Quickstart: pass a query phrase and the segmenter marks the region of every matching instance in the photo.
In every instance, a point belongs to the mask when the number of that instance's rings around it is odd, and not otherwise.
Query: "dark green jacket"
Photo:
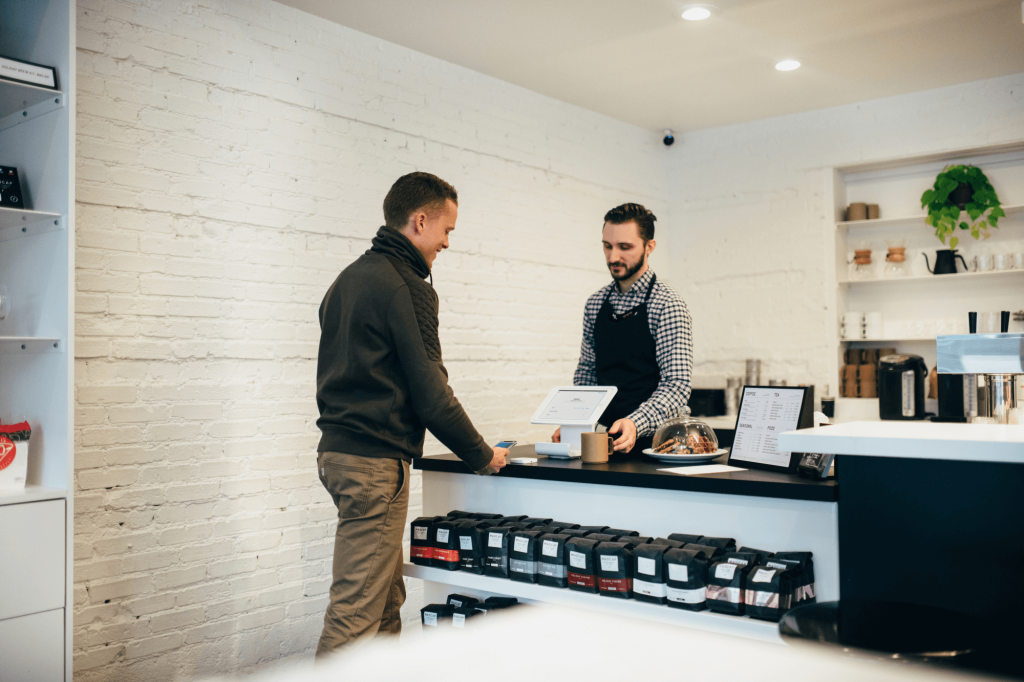
[[[327,292],[319,311],[321,331],[317,370],[318,426],[323,433],[317,450],[393,459],[421,457],[426,427],[476,473],[489,473],[493,451],[471,422],[448,384],[438,334],[438,297],[432,286],[424,280],[431,273],[424,257],[402,233],[381,226],[368,251],[343,270]]]

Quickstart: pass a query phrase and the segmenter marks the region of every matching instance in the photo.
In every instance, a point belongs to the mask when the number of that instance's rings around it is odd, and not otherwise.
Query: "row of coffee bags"
[[[737,546],[735,539],[675,533],[665,538],[642,537],[638,531],[598,526],[585,526],[544,518],[454,511],[443,517],[421,517],[412,523],[411,559],[413,563],[598,594],[606,597],[650,602],[693,611],[705,610],[777,621],[791,607],[814,601],[813,559],[810,552],[773,552]]]
[[[493,596],[481,601],[477,598],[458,594],[450,594],[445,604],[431,604],[421,609],[421,621],[424,626],[433,627],[446,627],[465,628],[467,620],[495,611],[510,608],[518,604],[518,600],[513,597]]]

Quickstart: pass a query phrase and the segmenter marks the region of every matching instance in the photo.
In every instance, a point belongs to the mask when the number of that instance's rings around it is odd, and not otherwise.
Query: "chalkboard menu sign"
[[[778,449],[778,435],[784,432],[813,427],[813,387],[778,387],[744,386],[729,461],[730,465],[786,472],[795,472],[802,453],[783,452]]]

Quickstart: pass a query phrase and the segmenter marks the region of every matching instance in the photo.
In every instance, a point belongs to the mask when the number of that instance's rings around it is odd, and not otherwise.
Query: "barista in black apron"
[[[615,314],[609,299],[613,286],[601,307],[596,319],[594,329],[594,342],[598,385],[615,386],[619,389],[598,422],[606,427],[611,427],[615,421],[629,416],[643,403],[649,399],[659,385],[660,375],[656,351],[656,342],[650,331],[647,308],[657,277],[653,273],[644,302],[620,315]],[[630,455],[639,456],[645,448],[651,448],[653,436],[638,436]]]

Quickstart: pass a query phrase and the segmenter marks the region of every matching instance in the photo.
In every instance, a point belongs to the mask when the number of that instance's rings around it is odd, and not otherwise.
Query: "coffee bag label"
[[[732,557],[727,560],[730,563],[741,566],[747,566],[749,562],[747,560],[739,558]]]
[[[770,583],[777,570],[769,569],[759,568],[754,574],[752,581],[755,582]]]
[[[463,550],[473,550],[472,536],[459,536],[460,544],[460,548]]]
[[[460,600],[454,599],[450,599],[449,601],[450,605],[459,608],[463,606],[463,604]]]
[[[529,537],[516,537],[514,543],[514,551],[522,553],[527,551],[529,546]]]
[[[600,559],[601,569],[608,572],[618,572],[618,557],[607,555],[601,555]]]
[[[436,537],[438,542],[443,544],[447,544],[449,540],[449,529],[438,529]]]
[[[716,566],[715,577],[719,579],[732,580],[737,568],[737,564],[731,563],[722,563]]]
[[[558,556],[557,555],[558,542],[549,540],[544,540],[542,547],[542,554],[546,556],[554,557]]]
[[[672,564],[668,564],[669,574],[669,578],[674,581],[684,582],[688,582],[688,568],[686,565]]]
[[[541,562],[538,565],[538,574],[544,576],[556,578],[565,578],[567,575],[567,570],[565,566],[561,564],[556,564]]]
[[[431,626],[437,626],[437,614],[432,612],[424,613],[424,625]]]
[[[637,568],[639,573],[652,576],[656,574],[656,562],[654,559],[642,557],[638,557]]]
[[[574,551],[570,551],[569,562],[570,560],[570,566],[577,568],[584,569],[586,568],[586,559],[584,553]]]
[[[413,532],[413,538],[416,540],[428,540],[428,527],[414,527]]]
[[[466,617],[465,614],[455,613],[457,614],[453,614],[453,618],[452,623],[453,627],[464,628],[465,621]]]
[[[501,549],[502,545],[502,534],[498,532],[490,532],[488,535],[488,547]]]
[[[646,596],[657,597],[665,597],[667,593],[665,583],[653,583],[633,578],[633,591]]]
[[[689,604],[706,602],[706,587],[688,590],[684,589],[679,589],[668,587],[666,596],[671,601],[679,603],[687,603]]]

